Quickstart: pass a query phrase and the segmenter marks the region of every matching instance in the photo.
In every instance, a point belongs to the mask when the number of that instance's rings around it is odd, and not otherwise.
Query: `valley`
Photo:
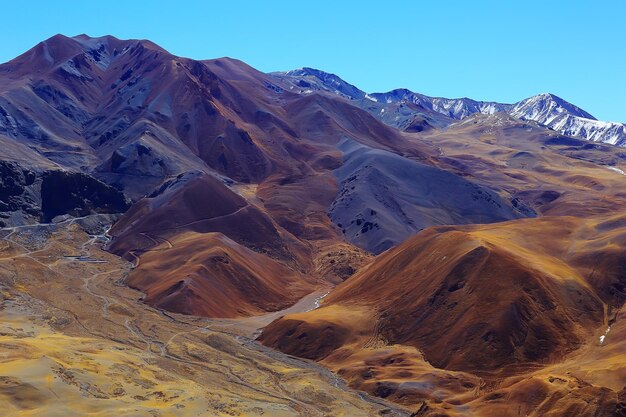
[[[409,415],[406,411],[348,388],[345,383],[321,366],[272,351],[255,342],[245,330],[254,326],[221,320],[186,316],[154,309],[141,302],[142,294],[127,287],[123,282],[132,268],[132,264],[102,250],[103,239],[92,239],[83,229],[102,231],[111,218],[91,216],[62,224],[18,228],[11,231],[4,230],[0,255],[0,278],[2,306],[0,403],[8,415],[58,416],[109,415],[195,416],[200,415],[230,416],[237,415],[311,416],[334,415]],[[69,253],[105,261],[99,264],[66,258]],[[305,311],[316,306],[314,301],[292,309]]]

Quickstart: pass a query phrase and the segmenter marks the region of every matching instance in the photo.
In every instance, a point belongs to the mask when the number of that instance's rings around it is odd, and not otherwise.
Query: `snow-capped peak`
[[[532,120],[549,127],[565,135],[578,137],[592,141],[624,146],[626,145],[626,124],[599,121],[589,113],[553,94],[544,93],[529,98],[516,103],[510,113],[514,117],[525,120]]]
[[[553,94],[547,93],[543,93],[523,100],[515,104],[510,114],[538,121],[545,124],[548,121],[563,114],[566,114],[587,119],[596,120],[591,114],[568,102]]]

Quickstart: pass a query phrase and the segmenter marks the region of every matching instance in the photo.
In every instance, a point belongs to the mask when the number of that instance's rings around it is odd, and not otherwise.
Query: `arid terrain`
[[[386,415],[409,415],[404,411],[379,400],[349,389],[343,381],[322,367],[265,348],[250,338],[257,327],[253,324],[186,316],[154,309],[142,302],[142,294],[125,286],[123,281],[132,269],[131,263],[101,250],[106,238],[102,235],[88,235],[83,229],[102,232],[111,218],[93,216],[76,222],[69,221],[54,226],[24,227],[2,232],[0,259],[0,274],[2,305],[1,316],[0,399],[4,415],[37,416],[138,416],[223,416],[248,415],[294,416],[344,415],[355,416]],[[302,309],[314,308],[314,300],[310,300]]]
[[[626,149],[620,146],[620,124],[607,124],[554,95],[544,94],[510,104],[430,97],[404,90],[369,95],[332,74],[309,68],[266,74],[232,58],[199,61],[176,56],[149,41],[55,35],[0,68],[0,406],[10,416],[394,416],[455,417],[626,416],[626,330],[623,307],[626,300]]]

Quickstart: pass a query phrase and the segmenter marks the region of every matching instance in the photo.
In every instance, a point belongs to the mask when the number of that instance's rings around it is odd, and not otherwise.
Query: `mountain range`
[[[452,99],[428,96],[405,89],[398,89],[383,93],[372,93],[368,94],[334,75],[310,67],[272,74],[280,79],[289,81],[292,89],[304,94],[316,91],[327,91],[358,102],[359,106],[367,110],[390,125],[403,129],[414,129],[413,120],[432,116],[436,121],[430,124],[438,127],[448,125],[477,113],[488,114],[503,112],[521,120],[535,121],[564,135],[626,147],[626,124],[600,121],[585,111],[553,94],[546,93],[537,95],[512,104],[478,101],[467,98]],[[437,118],[437,115],[443,115],[450,119]],[[381,104],[375,105],[363,100],[367,100]]]
[[[55,35],[0,67],[0,305],[4,324],[0,337],[11,353],[0,358],[0,404],[15,415],[83,414],[137,415],[426,416],[626,416],[626,367],[621,359],[626,337],[622,308],[626,302],[626,161],[624,124],[597,121],[585,111],[553,95],[543,94],[512,104],[428,97],[405,89],[368,94],[334,75],[310,68],[267,74],[231,57],[200,61],[176,56],[149,41]]]

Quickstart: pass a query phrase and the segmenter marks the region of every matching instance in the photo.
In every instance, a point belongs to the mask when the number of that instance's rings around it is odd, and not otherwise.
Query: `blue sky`
[[[626,1],[531,0],[527,1],[399,1],[387,2],[320,0],[310,2],[294,1],[120,1],[116,0],[84,1],[25,1],[3,4],[0,28],[0,61],[5,62],[56,33],[71,35],[86,33],[93,36],[111,34],[120,38],[147,38],[175,54],[200,59],[227,56],[238,58],[263,71],[283,70],[308,66],[335,73],[370,93],[404,87],[430,95],[511,102],[542,92],[552,92],[605,120],[626,122]]]

